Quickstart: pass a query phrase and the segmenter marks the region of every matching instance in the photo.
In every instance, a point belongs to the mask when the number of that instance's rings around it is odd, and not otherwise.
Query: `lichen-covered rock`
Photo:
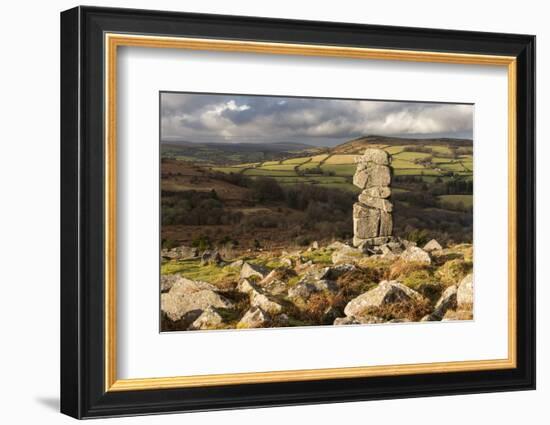
[[[173,288],[167,293],[161,294],[161,309],[171,321],[177,321],[186,317],[195,316],[191,319],[194,320],[205,310],[210,307],[221,308],[232,308],[233,304],[231,301],[214,291],[207,289],[185,294],[181,294]]]
[[[258,288],[258,287],[247,279],[242,279],[238,284],[236,289],[240,292],[242,293],[249,294],[259,289]]]
[[[227,267],[238,269],[242,268],[244,262],[241,258],[241,260],[237,260],[229,264]]]
[[[307,300],[312,294],[322,292],[335,292],[338,288],[335,282],[328,280],[324,279],[322,280],[309,280],[302,281],[298,283],[288,291],[288,298],[293,299]]]
[[[437,251],[442,249],[441,245],[439,244],[437,240],[433,239],[424,245],[423,250],[427,252]]]
[[[283,296],[287,294],[287,292],[288,288],[286,283],[280,280],[276,279],[269,282],[269,283],[262,287],[264,291],[272,295],[277,296]]]
[[[390,165],[390,158],[389,154],[385,151],[380,149],[374,148],[367,148],[363,154],[363,155],[356,158],[357,162],[362,163],[366,163],[370,162],[381,165]]]
[[[389,198],[391,195],[391,188],[387,186],[374,186],[365,189],[362,191],[362,195],[371,197],[376,198]]]
[[[242,266],[240,274],[240,278],[243,279],[249,278],[253,276],[256,276],[262,279],[267,275],[268,269],[262,266],[248,263],[249,262],[244,262]]]
[[[457,309],[457,286],[451,285],[445,290],[437,302],[433,311],[432,316],[437,320],[441,320],[449,309]]]
[[[359,203],[365,206],[376,209],[386,212],[393,212],[393,204],[389,200],[377,197],[374,197],[367,195],[364,190],[358,197]]]
[[[414,262],[427,264],[431,264],[431,259],[429,254],[420,248],[413,246],[409,246],[400,256],[401,259],[407,262]]]
[[[372,187],[390,186],[391,181],[391,173],[390,168],[384,165],[370,164],[364,168],[361,163],[360,163],[353,177],[353,184],[361,189]]]
[[[359,203],[355,203],[353,209],[353,224],[354,236],[363,239],[375,238],[380,235],[378,233],[380,220],[380,210],[367,207]]]
[[[268,326],[271,322],[270,316],[260,308],[256,307],[252,307],[246,312],[237,324],[237,328],[260,328]]]
[[[380,214],[380,223],[379,232],[378,232],[380,237],[388,237],[392,235],[393,231],[393,221],[392,216],[389,212],[381,211]]]
[[[161,275],[161,291],[164,292],[169,291],[174,294],[183,295],[187,294],[201,290],[210,290],[214,291],[218,289],[213,285],[209,283],[201,281],[195,281],[184,277],[179,274],[173,274],[169,275]]]
[[[198,256],[198,249],[193,247],[184,246],[180,246],[172,249],[163,249],[161,252],[161,256],[168,259],[174,259],[181,260],[185,259],[194,258]]]
[[[209,307],[203,311],[197,319],[195,319],[188,329],[191,330],[200,330],[215,329],[220,327],[223,323],[223,319],[221,315],[217,311],[211,307]]]
[[[364,255],[361,250],[344,244],[341,248],[334,251],[331,257],[333,264],[346,263],[352,263],[357,261],[361,259]]]
[[[266,294],[262,291],[254,291],[250,293],[250,302],[251,306],[260,308],[264,311],[272,315],[276,315],[283,312],[283,306],[278,302],[270,296]]]
[[[216,250],[212,251],[208,250],[205,250],[201,257],[201,264],[214,264],[218,265],[223,263],[223,258],[222,258],[220,253]]]
[[[339,277],[345,273],[355,270],[357,267],[353,264],[342,263],[344,264],[340,264],[333,266],[324,268],[320,271],[319,275],[319,279],[335,280]]]
[[[457,292],[457,309],[472,309],[473,304],[474,300],[473,299],[474,295],[473,288],[473,274],[469,274],[461,281],[458,287]]]
[[[399,282],[395,281],[382,281],[374,288],[360,295],[349,302],[344,309],[344,313],[348,316],[361,317],[372,307],[380,307],[387,304],[398,303],[407,303],[424,302],[425,298],[420,294]]]

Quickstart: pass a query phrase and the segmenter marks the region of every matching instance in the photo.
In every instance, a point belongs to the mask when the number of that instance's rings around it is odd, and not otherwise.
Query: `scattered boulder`
[[[258,290],[258,287],[247,279],[242,279],[238,284],[236,289],[241,293],[250,294],[253,292]]]
[[[183,319],[192,322],[205,310],[210,307],[223,308],[231,308],[234,306],[231,301],[214,291],[208,289],[200,290],[194,292],[182,294],[174,290],[174,285],[169,292],[161,294],[161,309],[171,321],[177,321]]]
[[[284,266],[289,267],[293,267],[293,263],[291,258],[285,257],[280,259],[280,263]]]
[[[333,292],[337,291],[338,287],[335,282],[325,279],[320,280],[305,280],[298,283],[288,291],[288,298],[296,300],[306,300],[310,298],[312,294],[322,292]]]
[[[415,262],[427,264],[431,264],[431,259],[429,254],[420,248],[414,246],[410,246],[403,251],[400,256],[401,259],[407,262]]]
[[[276,315],[283,312],[283,305],[282,305],[270,296],[262,292],[258,291],[254,291],[250,293],[250,302],[251,306],[260,308],[264,311],[272,315]]]
[[[242,267],[244,263],[244,262],[241,258],[241,260],[237,260],[229,264],[228,267],[234,268],[237,269],[243,268]]]
[[[469,274],[461,281],[458,287],[456,296],[457,298],[457,307],[460,311],[460,309],[467,309],[471,310],[473,305],[474,300],[473,285],[473,274]]]
[[[313,265],[313,261],[309,260],[305,262],[297,262],[297,263],[294,269],[296,273],[302,273],[307,270],[311,268]]]
[[[259,307],[252,307],[246,312],[237,324],[237,328],[260,328],[268,326],[270,324],[271,320],[270,316]]]
[[[444,291],[439,299],[436,304],[434,311],[430,314],[431,318],[430,320],[442,320],[447,310],[451,309],[453,310],[457,308],[457,285],[451,285]]]
[[[382,281],[374,288],[360,295],[349,302],[344,309],[344,313],[348,316],[361,317],[369,308],[378,307],[388,304],[397,303],[407,303],[424,302],[425,298],[420,294],[399,282],[395,281]]]
[[[262,279],[267,275],[268,269],[262,266],[253,264],[246,262],[244,262],[242,266],[240,274],[240,278],[243,279],[249,278],[253,276],[256,276]]]
[[[417,245],[417,243],[415,242],[400,238],[397,238],[403,249],[406,249],[412,247],[416,247]]]
[[[198,249],[193,247],[183,246],[184,245],[170,249],[161,249],[161,256],[166,259],[173,260],[181,260],[194,258],[198,256]]]
[[[319,245],[318,241],[314,241],[310,246],[311,249],[315,250],[319,249]]]
[[[202,290],[209,290],[214,291],[218,289],[215,286],[209,283],[201,281],[195,281],[184,277],[179,274],[174,274],[170,275],[161,275],[161,291],[164,292],[169,291],[173,294],[176,294],[180,296],[188,294]]]
[[[357,267],[355,265],[346,263],[342,263],[331,267],[326,267],[321,270],[319,274],[319,279],[335,280],[339,277],[345,273],[356,270]]]
[[[429,253],[433,251],[438,251],[443,249],[437,240],[433,239],[426,243],[422,249],[427,252]]]
[[[273,270],[266,275],[262,280],[258,282],[258,286],[265,287],[269,285],[273,282],[280,280],[286,281],[296,276],[295,270],[288,268],[281,267]]]
[[[338,249],[334,251],[331,257],[333,264],[346,263],[352,263],[357,261],[364,256],[362,250],[346,245],[344,245]]]
[[[223,263],[223,260],[219,252],[220,251],[215,250],[211,251],[212,250],[205,250],[202,255],[201,258],[201,264],[205,265],[208,264],[212,264],[219,265]]]
[[[223,319],[221,315],[217,311],[211,307],[209,307],[203,311],[197,319],[195,319],[188,329],[191,330],[204,330],[216,328],[220,327],[223,323]]]
[[[327,249],[336,250],[338,250],[344,248],[349,247],[349,246],[339,241],[335,241],[333,242],[327,246]]]
[[[173,274],[169,275],[161,275],[160,284],[161,288],[161,292],[165,292],[169,291],[176,282],[184,278],[177,274]]]
[[[277,296],[283,296],[287,294],[287,284],[280,280],[276,279],[269,282],[269,283],[262,287],[264,291],[265,291],[272,295]]]

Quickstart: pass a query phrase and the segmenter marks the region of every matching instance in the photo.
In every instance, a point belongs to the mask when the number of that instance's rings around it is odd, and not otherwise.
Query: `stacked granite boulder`
[[[358,247],[364,247],[382,245],[393,240],[392,236],[393,224],[392,215],[393,205],[388,199],[391,194],[391,171],[390,167],[391,159],[387,152],[380,149],[368,148],[363,155],[357,158],[357,166],[353,181],[354,185],[363,190],[358,197],[358,202],[353,205],[353,217],[354,235],[353,244]]]

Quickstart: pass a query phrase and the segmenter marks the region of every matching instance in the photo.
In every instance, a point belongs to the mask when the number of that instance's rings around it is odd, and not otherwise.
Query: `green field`
[[[442,195],[438,198],[443,202],[449,203],[455,205],[460,203],[461,202],[464,206],[469,208],[473,206],[473,196],[471,195]]]

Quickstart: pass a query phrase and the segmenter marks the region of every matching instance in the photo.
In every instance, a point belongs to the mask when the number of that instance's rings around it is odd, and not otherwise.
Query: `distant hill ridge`
[[[367,135],[350,140],[334,147],[330,149],[330,152],[334,154],[354,154],[361,153],[363,149],[372,146],[380,147],[387,146],[414,145],[443,145],[461,147],[471,147],[473,143],[471,139],[439,138],[408,138],[374,135]]]

